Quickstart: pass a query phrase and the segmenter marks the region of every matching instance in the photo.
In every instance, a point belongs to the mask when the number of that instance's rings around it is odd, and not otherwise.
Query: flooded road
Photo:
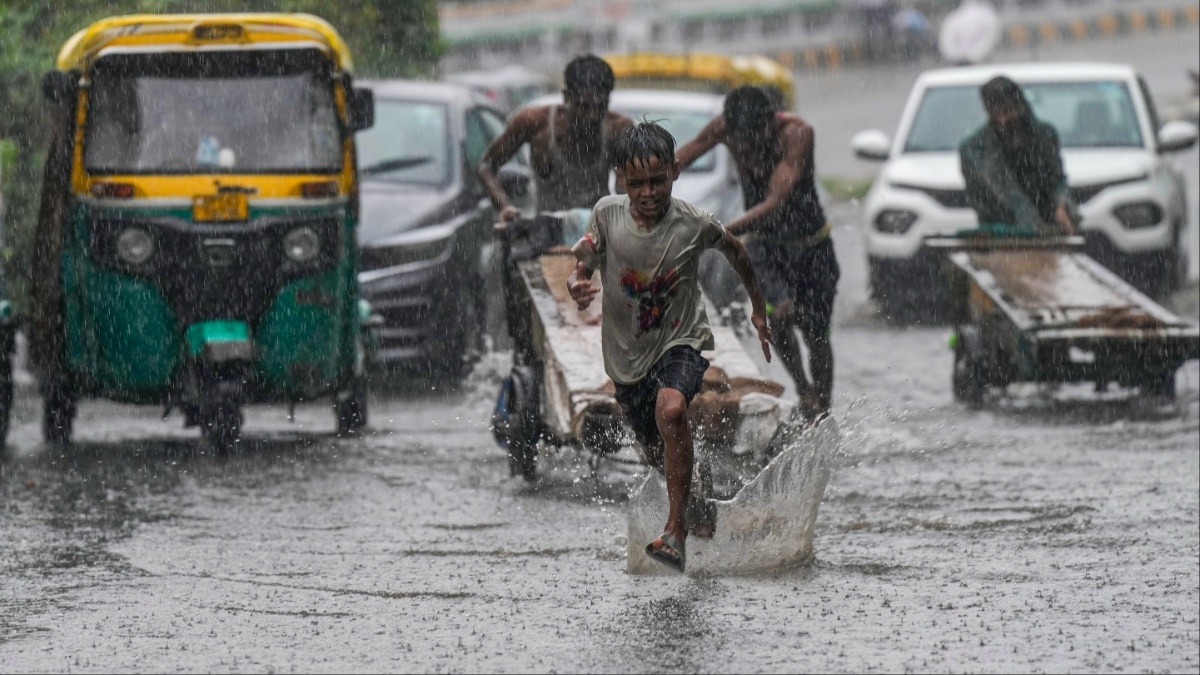
[[[640,474],[637,466],[609,462],[593,478],[584,457],[570,450],[547,457],[536,485],[512,478],[487,426],[497,385],[508,364],[503,352],[485,358],[461,391],[375,389],[368,434],[337,440],[328,406],[302,406],[291,424],[284,408],[253,408],[247,416],[245,449],[233,455],[212,455],[175,418],[161,422],[156,409],[84,403],[73,447],[55,448],[40,443],[38,399],[21,390],[0,482],[0,669],[7,672],[217,671],[639,672],[1104,671],[1196,672],[1200,663],[1200,366],[1191,361],[1178,373],[1176,405],[1163,406],[1119,390],[1097,395],[1089,386],[1015,389],[1013,398],[973,412],[952,400],[947,326],[897,327],[879,320],[866,294],[865,264],[853,204],[831,210],[842,277],[835,316],[835,407],[844,438],[819,512],[810,566],[755,577],[638,577],[625,574],[625,500]],[[1198,319],[1194,286],[1171,300],[1186,317]]]

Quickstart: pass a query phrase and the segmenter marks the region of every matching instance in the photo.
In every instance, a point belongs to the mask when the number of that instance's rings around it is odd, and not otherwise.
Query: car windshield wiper
[[[413,156],[412,157],[394,158],[381,161],[360,169],[360,174],[367,175],[371,175],[405,169],[434,161],[432,156]]]

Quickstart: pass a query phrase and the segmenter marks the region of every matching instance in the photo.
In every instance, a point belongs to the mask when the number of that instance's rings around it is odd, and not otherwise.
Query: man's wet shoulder
[[[529,106],[521,109],[512,117],[512,122],[520,123],[537,127],[543,127],[547,125],[549,121],[549,112],[552,105],[540,105],[536,106]]]

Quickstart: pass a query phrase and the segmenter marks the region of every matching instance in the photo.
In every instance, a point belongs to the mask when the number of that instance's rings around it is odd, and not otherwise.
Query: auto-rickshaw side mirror
[[[349,111],[349,120],[351,131],[356,132],[371,128],[374,124],[375,104],[373,90],[365,88],[352,88],[351,93]]]
[[[67,72],[56,70],[52,70],[45,73],[42,79],[42,85],[43,93],[47,100],[55,104],[62,104],[73,99],[78,89],[78,75],[73,72]]]

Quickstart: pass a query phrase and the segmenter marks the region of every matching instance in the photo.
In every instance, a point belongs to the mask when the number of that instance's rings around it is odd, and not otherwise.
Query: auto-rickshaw
[[[697,52],[678,54],[651,52],[608,53],[602,57],[612,68],[619,87],[669,89],[701,91],[723,95],[744,83],[744,77],[734,66],[730,57],[721,54]]]
[[[698,52],[675,54],[653,52],[607,53],[603,58],[613,69],[618,86],[636,88],[653,88],[701,91],[723,95],[740,86],[749,84],[762,87],[768,91],[777,107],[784,111],[794,109],[794,79],[790,70],[779,62],[761,55],[728,56],[722,54]]]
[[[337,32],[319,17],[297,14],[126,15],[102,20],[78,32],[65,43],[42,85],[55,115],[35,239],[31,296],[31,359],[44,397],[43,434],[48,443],[69,443],[78,400],[94,397],[181,410],[186,427],[199,426],[205,439],[227,449],[240,437],[243,406],[253,403],[290,403],[331,397],[339,433],[355,432],[367,423],[364,364],[370,313],[358,296],[356,230],[359,209],[354,133],[373,125],[372,93],[353,87],[351,53]]]
[[[6,442],[9,426],[13,395],[12,355],[15,344],[15,335],[18,321],[12,303],[8,300],[7,289],[2,269],[0,269],[0,455]],[[4,222],[4,206],[2,189],[4,176],[0,165],[0,223]],[[0,243],[4,239],[0,235]]]
[[[12,356],[15,345],[15,337],[18,321],[11,303],[7,298],[7,290],[3,274],[0,274],[0,454],[4,448],[7,438],[14,392],[13,387]]]

